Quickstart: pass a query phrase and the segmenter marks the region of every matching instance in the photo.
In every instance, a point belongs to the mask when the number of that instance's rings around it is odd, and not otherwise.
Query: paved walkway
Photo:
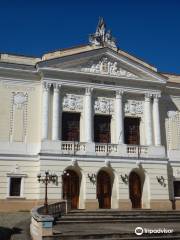
[[[15,213],[0,213],[0,240],[31,240],[29,232],[30,220],[30,213],[28,212],[19,212]]]

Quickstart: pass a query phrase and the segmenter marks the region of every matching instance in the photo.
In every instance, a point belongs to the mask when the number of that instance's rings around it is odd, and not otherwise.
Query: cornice
[[[136,164],[137,160],[137,158],[135,157],[120,157],[112,156],[110,157],[106,156],[100,157],[102,156],[90,156],[84,155],[80,156],[68,155],[70,156],[65,155],[51,154],[44,154],[40,153],[40,160],[45,160],[49,161],[53,160],[62,161],[71,161],[73,157],[74,158],[78,161],[82,161],[82,162],[86,161],[93,162],[104,162],[105,160],[109,161],[112,163],[127,163]],[[168,164],[168,159],[166,158],[141,158],[139,159],[142,164]]]

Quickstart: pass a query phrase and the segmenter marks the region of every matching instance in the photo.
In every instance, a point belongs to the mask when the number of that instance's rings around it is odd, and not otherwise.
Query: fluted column
[[[89,143],[93,142],[93,117],[92,100],[92,88],[86,88],[85,93],[85,120],[84,118],[85,126],[85,141]]]
[[[157,146],[161,145],[161,138],[160,123],[159,107],[159,102],[160,94],[156,94],[154,95],[153,96],[153,115],[154,131],[154,137],[155,145]]]
[[[152,95],[150,93],[146,93],[145,96],[144,112],[145,116],[145,130],[146,144],[148,145],[152,145],[153,143],[153,139],[152,122],[152,112],[151,99]]]
[[[52,118],[52,140],[59,140],[61,135],[61,118],[62,114],[60,100],[60,85],[57,84],[53,84],[53,101]]]
[[[123,107],[123,103],[122,99],[123,91],[117,91],[116,94],[116,143],[119,144],[123,144],[124,142],[124,118]]]
[[[43,140],[48,139],[48,135],[49,119],[49,94],[50,84],[49,84],[45,82],[43,84],[43,88],[42,105],[42,138]]]

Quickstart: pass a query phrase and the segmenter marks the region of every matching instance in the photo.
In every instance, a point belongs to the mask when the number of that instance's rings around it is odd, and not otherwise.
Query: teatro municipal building
[[[63,199],[69,200],[72,209],[85,209],[90,210],[101,209],[109,209],[130,210],[135,208],[144,209],[163,210],[180,209],[180,75],[160,73],[157,68],[130,54],[118,48],[115,40],[110,31],[106,29],[104,20],[100,19],[94,34],[89,35],[89,44],[47,53],[40,58],[7,54],[0,54],[0,211],[28,210],[44,201],[45,187],[43,183],[38,182],[37,174],[44,175],[46,171],[57,176],[57,184],[49,183],[48,188],[48,202],[57,202]]]

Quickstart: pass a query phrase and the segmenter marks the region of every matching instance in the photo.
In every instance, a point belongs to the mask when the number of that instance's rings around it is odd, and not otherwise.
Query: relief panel
[[[23,142],[26,140],[27,130],[27,109],[28,97],[27,93],[19,92],[12,92],[12,99],[10,117],[10,142],[14,142],[12,141],[19,142]]]

